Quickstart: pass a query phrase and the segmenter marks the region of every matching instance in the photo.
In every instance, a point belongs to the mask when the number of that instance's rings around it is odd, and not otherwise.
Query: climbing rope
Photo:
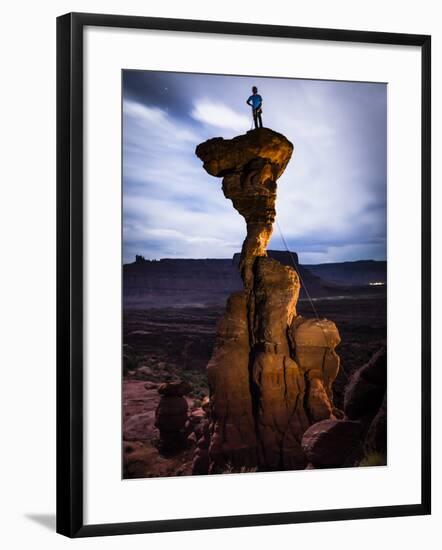
[[[303,280],[292,253],[289,248],[280,226],[279,221],[275,219],[279,232],[285,248],[288,253],[289,254],[294,268],[309,300],[317,321],[317,323],[321,330],[323,334],[326,346],[330,348],[328,341],[326,332],[324,328],[321,323],[317,310],[305,284]],[[342,363],[341,362],[340,369],[348,380],[349,376],[346,371]]]
[[[278,220],[275,219],[279,232],[285,248],[289,255],[291,259],[294,269],[298,276],[302,286],[306,294],[316,318],[317,323],[321,330],[324,336],[325,342],[327,347],[330,347],[328,343],[327,335],[322,324],[318,313],[310,294],[297,266],[293,255],[288,246],[280,225]]]
[[[276,219],[276,223],[282,240],[285,248],[289,255],[291,259],[294,268],[300,280],[301,284],[304,289],[308,299],[310,302],[313,311],[318,322],[320,321],[318,313],[305,283],[303,280],[299,270],[298,270],[295,259],[294,259],[293,255],[288,246],[286,240],[284,236],[278,220]]]

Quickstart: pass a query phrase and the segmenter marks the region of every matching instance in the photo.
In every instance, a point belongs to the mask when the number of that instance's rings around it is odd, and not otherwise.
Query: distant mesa
[[[358,261],[351,261],[332,263],[327,263],[315,265],[313,264],[305,264],[304,267],[316,275],[329,281],[341,284],[356,285],[385,286],[387,282],[387,261],[363,260]]]
[[[164,307],[176,305],[224,305],[231,292],[242,289],[242,282],[238,268],[240,257],[239,252],[229,259],[184,259],[166,258],[155,260],[146,259],[141,255],[136,255],[135,262],[123,265],[123,295],[125,307],[137,308],[150,307]],[[287,266],[295,265],[310,295],[314,298],[359,294],[385,292],[386,274],[386,262],[366,260],[362,261],[306,265],[299,264],[298,253],[278,250],[267,250],[268,256]],[[300,300],[306,299],[305,289],[301,287]],[[385,285],[368,285],[378,281]]]

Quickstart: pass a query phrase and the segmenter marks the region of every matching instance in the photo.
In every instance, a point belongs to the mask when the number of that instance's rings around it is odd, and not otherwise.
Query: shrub
[[[385,466],[387,462],[386,460],[386,456],[383,454],[379,452],[374,451],[366,454],[364,458],[361,461],[359,465],[362,466]]]

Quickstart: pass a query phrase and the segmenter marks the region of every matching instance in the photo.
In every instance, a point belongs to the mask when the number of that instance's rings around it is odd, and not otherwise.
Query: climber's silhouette
[[[252,107],[253,118],[254,122],[255,128],[262,127],[262,97],[258,94],[258,90],[255,85],[252,89],[253,94],[248,99],[246,103]]]

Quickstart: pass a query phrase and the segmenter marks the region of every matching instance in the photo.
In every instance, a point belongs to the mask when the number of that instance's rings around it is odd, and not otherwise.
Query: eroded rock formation
[[[334,350],[340,339],[336,326],[328,320],[308,320],[297,316],[296,306],[301,286],[297,270],[268,257],[266,251],[273,229],[278,178],[282,175],[292,155],[293,145],[282,135],[263,127],[231,140],[215,138],[199,145],[195,151],[209,174],[221,178],[224,195],[231,200],[235,209],[245,218],[247,229],[239,266],[244,285],[244,291],[232,294],[227,303],[225,315],[219,326],[214,352],[208,366],[211,416],[208,453],[210,472],[222,472],[227,465],[233,471],[256,467],[262,470],[293,469],[305,468],[308,460],[301,446],[302,436],[309,426],[320,420],[333,419],[340,414],[333,406],[332,384],[339,370],[339,358]]]
[[[332,385],[339,371],[340,360],[334,349],[340,342],[340,337],[336,325],[328,320],[306,319],[298,315],[293,321],[289,329],[289,338],[292,344],[296,361],[305,374],[307,386],[308,399],[306,400],[309,419],[312,423],[330,418],[334,414],[341,417],[342,413],[334,408],[333,401]]]
[[[155,412],[155,426],[159,429],[160,435],[159,450],[165,454],[172,454],[185,447],[187,435],[184,428],[188,419],[188,404],[184,395],[190,391],[190,387],[187,383],[178,381],[179,382],[167,382],[160,385],[157,391],[161,396],[158,406]]]
[[[355,461],[358,457],[359,449],[361,441],[362,427],[359,422],[350,420],[323,420],[311,426],[305,433],[302,440],[302,447],[311,465],[317,468],[327,468],[353,466]]]
[[[242,248],[240,267],[246,289],[251,288],[253,278],[252,273],[254,258],[265,255],[267,246],[271,236],[275,217],[276,181],[284,171],[292,155],[293,145],[282,135],[267,129],[260,129],[232,139],[214,138],[199,145],[196,150],[196,155],[203,161],[205,170],[213,176],[223,177],[222,187],[225,197],[231,199],[235,209],[245,218],[247,225],[247,235]]]
[[[208,365],[208,378],[211,391],[211,403],[212,421],[210,453],[213,470],[222,469],[227,460],[235,464],[248,464],[252,465],[256,463],[257,448],[250,382],[249,363],[250,355],[249,330],[247,316],[247,292],[233,294],[228,300],[225,314],[219,325],[215,347],[212,357]]]
[[[386,385],[387,380],[386,359],[386,348],[382,347],[368,362],[353,374],[346,388],[344,404],[344,417],[340,419],[319,421],[308,429],[304,434],[302,440],[302,447],[312,467],[316,468],[335,467],[346,467],[360,465],[385,465],[387,456],[387,408]]]

